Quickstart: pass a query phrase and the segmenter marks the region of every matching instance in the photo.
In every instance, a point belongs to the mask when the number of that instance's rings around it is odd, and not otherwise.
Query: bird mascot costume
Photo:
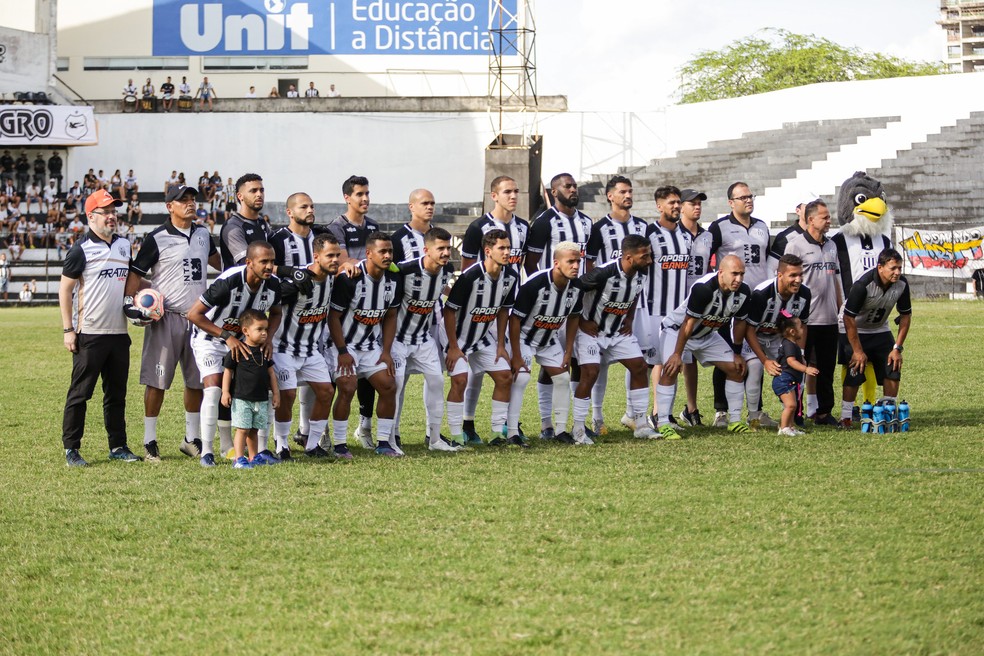
[[[840,226],[840,232],[831,238],[837,249],[845,302],[853,283],[868,270],[876,266],[879,254],[885,249],[892,247],[892,237],[893,220],[886,201],[886,196],[881,183],[863,171],[857,171],[842,184],[838,195],[837,216]],[[862,390],[864,399],[876,399],[877,387],[872,366],[868,364],[866,371],[866,379]]]

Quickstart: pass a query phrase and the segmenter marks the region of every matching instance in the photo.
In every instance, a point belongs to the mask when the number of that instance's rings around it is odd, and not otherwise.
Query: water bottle
[[[873,432],[878,433],[884,433],[885,431],[884,415],[885,413],[883,404],[877,404],[873,406]]]
[[[898,432],[898,423],[896,415],[896,408],[895,401],[891,399],[887,399],[884,403],[885,407],[885,414],[884,418],[885,426],[885,433],[891,433]]]
[[[865,400],[861,407],[861,431],[864,433],[870,433],[874,432],[873,427],[873,407],[870,401]]]
[[[910,411],[909,404],[904,400],[902,400],[898,407],[898,419],[900,432],[909,432],[909,417]]]

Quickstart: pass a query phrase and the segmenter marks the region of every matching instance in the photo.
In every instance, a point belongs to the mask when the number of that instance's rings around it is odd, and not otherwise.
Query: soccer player
[[[281,461],[290,459],[289,436],[292,423],[292,409],[299,383],[303,383],[312,391],[311,409],[306,430],[300,433],[306,436],[304,447],[306,455],[316,458],[328,457],[329,453],[319,445],[328,423],[334,391],[329,363],[334,361],[333,354],[326,357],[322,352],[334,280],[338,271],[341,249],[335,237],[326,232],[314,239],[312,246],[312,263],[305,268],[310,272],[312,287],[311,292],[301,292],[290,279],[281,284],[282,320],[273,339],[274,348],[273,361],[280,387],[281,401],[275,415],[275,435],[277,456]],[[310,201],[306,194],[295,194],[288,201],[289,209],[293,198],[295,208]]]
[[[719,263],[718,271],[706,274],[694,284],[686,300],[663,320],[664,365],[657,389],[659,414],[657,421],[659,433],[666,439],[677,439],[681,437],[669,421],[669,415],[676,392],[677,377],[687,351],[704,366],[713,365],[724,372],[726,377],[725,390],[728,402],[728,430],[733,433],[749,432],[748,424],[740,420],[744,398],[743,378],[745,373],[745,362],[740,354],[746,330],[746,319],[751,291],[744,281],[745,265],[736,255],[727,255]],[[730,345],[719,332],[720,327],[733,323],[734,346]]]
[[[551,194],[554,200],[553,206],[542,213],[534,220],[530,228],[524,265],[528,277],[538,270],[551,270],[554,266],[553,251],[560,242],[573,242],[580,247],[580,275],[585,272],[584,254],[591,232],[592,220],[576,208],[579,202],[578,185],[570,173],[559,173],[550,180]],[[537,387],[538,403],[541,421],[541,439],[551,439],[555,434],[551,414],[553,392],[552,377],[545,369],[541,367]],[[569,390],[566,405],[569,409]]]
[[[649,398],[645,360],[637,340],[631,333],[638,300],[646,283],[646,273],[652,264],[653,258],[651,244],[646,237],[630,234],[622,241],[620,258],[592,270],[579,279],[585,294],[575,346],[575,351],[580,367],[580,379],[575,393],[573,407],[573,436],[575,443],[590,444],[594,441],[586,433],[585,423],[591,402],[590,395],[602,363],[617,360],[630,371],[630,384],[627,393],[632,405],[632,415],[636,420],[635,437],[651,438],[657,435],[645,422]]]
[[[247,247],[254,241],[268,241],[271,234],[270,225],[261,217],[265,201],[265,190],[261,176],[254,173],[248,173],[241,176],[235,184],[235,197],[239,203],[238,211],[232,213],[220,230],[220,248],[223,270],[243,264],[247,253]]]
[[[515,180],[507,176],[497,176],[490,184],[491,199],[493,204],[491,211],[471,223],[466,230],[461,247],[462,271],[466,270],[485,256],[483,236],[493,229],[506,231],[510,246],[509,260],[506,266],[521,280],[530,227],[526,220],[515,215],[514,211],[518,202],[519,190]],[[469,443],[481,444],[481,439],[475,430],[474,417],[482,386],[483,377],[478,375],[468,377],[468,384],[465,393],[464,420],[464,430]]]
[[[145,236],[141,247],[131,264],[126,286],[126,294],[129,304],[141,287],[143,278],[164,297],[165,311],[163,318],[145,327],[141,362],[140,383],[145,386],[144,403],[144,446],[147,462],[160,462],[157,425],[166,390],[171,387],[179,362],[184,382],[185,434],[180,447],[181,452],[192,458],[201,458],[200,411],[202,400],[202,380],[191,346],[191,325],[186,317],[189,310],[208,287],[207,266],[221,270],[220,256],[207,230],[194,222],[197,188],[182,185],[170,188],[164,198],[169,217],[165,223]]]
[[[688,291],[696,281],[710,270],[711,250],[711,235],[699,223],[702,213],[702,202],[707,200],[707,195],[703,192],[690,188],[681,190],[681,215],[680,226],[692,235],[690,266],[686,283]],[[699,376],[697,364],[692,361],[683,364],[686,393],[686,405],[679,415],[682,425],[695,426],[702,425],[702,418],[697,405],[697,393]]]
[[[353,175],[344,181],[342,187],[343,198],[346,204],[346,211],[327,225],[326,229],[336,237],[342,249],[342,264],[350,262],[354,265],[367,257],[366,244],[368,236],[380,230],[379,224],[367,215],[370,205],[369,181],[366,177]],[[357,385],[359,406],[359,423],[355,433],[362,447],[369,449],[375,448],[372,439],[372,419],[375,396],[374,388],[366,377],[359,377]]]
[[[784,254],[779,258],[776,277],[761,284],[752,291],[746,321],[747,325],[742,355],[746,363],[747,375],[745,383],[750,428],[756,428],[762,425],[761,418],[764,412],[753,410],[760,405],[762,390],[763,370],[771,376],[780,376],[782,369],[779,354],[783,336],[778,327],[780,315],[799,318],[805,324],[809,317],[812,294],[809,288],[803,285],[803,261],[793,254]]]
[[[402,296],[400,277],[388,269],[392,261],[392,242],[388,235],[376,232],[368,236],[365,242],[366,257],[359,265],[361,275],[356,278],[343,274],[334,282],[329,315],[329,335],[337,350],[336,395],[333,410],[333,430],[334,452],[337,458],[352,459],[347,446],[347,433],[351,402],[356,390],[356,379],[367,379],[379,396],[377,407],[377,455],[400,458],[404,453],[391,445],[394,421],[396,384],[392,352],[397,313]]]
[[[431,229],[436,205],[433,194],[425,189],[415,189],[409,196],[408,205],[411,216],[410,221],[399,228],[392,234],[394,252],[393,261],[398,263],[408,260],[416,260],[423,256],[426,233]]]
[[[550,428],[556,430],[555,439],[568,443],[574,443],[574,439],[567,431],[570,377],[569,370],[581,311],[583,293],[578,282],[583,244],[562,240],[551,248],[552,268],[542,270],[529,277],[519,289],[509,320],[509,331],[512,354],[512,369],[515,379],[512,385],[507,421],[507,435],[511,443],[520,443],[519,422],[525,390],[529,382],[534,357],[551,382],[547,387],[553,392],[550,405],[555,416]],[[563,343],[558,342],[557,333],[566,325]],[[590,443],[586,437],[581,443]]]
[[[440,429],[444,414],[444,382],[439,345],[433,335],[434,324],[442,293],[449,287],[454,275],[453,266],[449,263],[451,251],[451,234],[441,228],[432,228],[424,234],[423,256],[399,264],[400,273],[403,277],[401,302],[396,321],[397,328],[392,350],[397,389],[397,406],[395,418],[396,435],[400,434],[400,422],[403,408],[406,377],[415,373],[423,374],[425,380],[424,397],[427,419],[428,449],[440,451],[457,451],[457,447],[441,436]]]
[[[64,346],[73,356],[71,381],[65,402],[62,439],[68,467],[83,467],[88,465],[79,452],[85,426],[86,404],[91,397],[98,379],[102,376],[104,396],[103,408],[111,459],[129,462],[141,460],[127,446],[125,403],[129,366],[130,339],[127,333],[127,318],[122,310],[125,284],[131,253],[129,242],[116,234],[116,208],[123,204],[103,189],[88,196],[85,206],[90,231],[75,243],[66,256],[59,288],[59,304],[64,336]],[[85,303],[80,301],[84,289]]]
[[[489,443],[497,446],[511,443],[501,433],[506,424],[512,379],[507,342],[508,310],[513,306],[520,275],[509,266],[512,250],[509,232],[493,228],[482,236],[483,261],[474,264],[464,271],[455,283],[447,300],[443,315],[447,335],[446,364],[452,382],[447,399],[448,423],[452,441],[465,444],[463,428],[465,389],[468,378],[480,378],[487,373],[493,380],[491,423],[493,435]],[[468,439],[468,443],[482,443],[476,434]],[[470,416],[474,422],[474,405]],[[523,447],[525,442],[513,442]]]
[[[843,318],[846,334],[841,335],[842,358],[848,363],[849,373],[843,386],[842,425],[850,426],[851,411],[860,385],[864,382],[866,365],[869,361],[873,365],[877,383],[882,385],[885,396],[895,401],[898,393],[901,374],[903,346],[911,325],[912,309],[908,282],[902,274],[902,255],[890,247],[879,254],[876,266],[864,274],[852,285],[843,309]],[[887,320],[896,306],[900,316],[898,335],[894,339]]]
[[[715,221],[708,228],[711,238],[710,252],[719,264],[728,255],[735,255],[744,263],[745,273],[744,282],[752,289],[771,277],[771,271],[768,261],[770,242],[770,230],[765,222],[752,216],[755,197],[745,182],[734,182],[727,190],[728,203],[732,210],[730,214]],[[714,426],[723,427],[729,423],[729,403],[725,390],[725,373],[717,367],[712,375],[714,390],[715,417]],[[734,341],[733,327],[722,327],[725,340]],[[768,427],[778,427],[777,423],[770,419],[762,419],[761,424]]]
[[[195,303],[188,312],[188,319],[194,326],[192,333],[192,345],[204,389],[200,413],[202,448],[201,465],[207,467],[215,466],[213,448],[222,391],[223,359],[226,353],[232,352],[234,357],[249,357],[249,350],[239,337],[242,333],[237,319],[245,309],[254,309],[269,314],[269,335],[263,350],[266,358],[272,357],[273,346],[272,339],[281,322],[280,281],[274,274],[274,250],[267,241],[254,241],[247,247],[245,264],[226,269]],[[271,461],[275,460],[262,442],[260,454]]]
[[[804,211],[807,228],[805,232],[791,237],[787,242],[786,253],[800,257],[804,264],[804,282],[813,293],[804,352],[808,361],[814,364],[820,373],[815,378],[815,393],[810,393],[809,380],[807,390],[806,416],[813,416],[815,424],[839,427],[839,421],[831,415],[834,404],[833,384],[838,350],[838,317],[843,295],[840,281],[838,257],[835,244],[826,237],[831,221],[827,205],[820,199],[807,204]]]
[[[610,206],[610,213],[593,225],[585,253],[585,270],[590,271],[594,268],[620,259],[623,239],[630,234],[645,236],[650,226],[645,220],[632,215],[630,211],[634,204],[632,182],[627,178],[617,174],[606,183],[606,196]],[[592,423],[586,430],[588,437],[596,437],[607,433],[603,417],[603,403],[607,385],[608,363],[604,363],[599,370],[597,381],[591,395]],[[579,377],[579,372],[575,370],[571,373],[575,388]]]

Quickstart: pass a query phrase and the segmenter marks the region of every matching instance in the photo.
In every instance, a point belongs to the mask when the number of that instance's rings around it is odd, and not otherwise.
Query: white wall
[[[0,44],[5,48],[0,64],[0,90],[10,98],[13,91],[46,91],[48,86],[49,66],[49,40],[47,35],[0,27]]]

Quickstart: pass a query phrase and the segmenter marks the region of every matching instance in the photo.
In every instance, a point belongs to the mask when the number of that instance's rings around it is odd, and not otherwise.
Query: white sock
[[[636,417],[633,407],[630,394],[626,394],[625,401],[625,414],[630,417]],[[631,376],[628,370],[626,370],[624,376],[624,382],[625,386],[624,389],[631,390]],[[648,407],[648,397],[646,401]]]
[[[359,426],[360,430],[366,430],[371,432],[372,428],[372,417],[359,416]]]
[[[143,443],[146,445],[157,440],[157,429],[158,417],[150,417],[144,416],[144,438]]]
[[[744,399],[744,386],[742,382],[727,380],[725,382],[725,394],[728,405],[728,409],[729,423],[737,422],[741,420],[742,407]]]
[[[805,413],[807,417],[814,415],[818,409],[818,398],[816,394],[806,394],[806,406]]]
[[[391,438],[394,424],[394,418],[377,418],[377,442],[389,442]]]
[[[763,378],[762,376],[764,367],[759,359],[755,358],[746,362],[748,372],[744,384],[746,399],[750,418],[760,416],[759,406],[761,399]]]
[[[576,430],[585,428],[585,422],[591,407],[591,399],[574,397],[573,402],[572,419],[573,417],[573,429]]]
[[[520,372],[516,377],[511,387],[509,404],[507,414],[507,436],[518,435],[518,426],[521,414],[524,394],[531,378],[530,374],[526,372]]]
[[[463,432],[463,402],[452,402],[448,401],[446,405],[447,409],[447,418],[449,430],[451,436],[457,438],[461,436]]]
[[[397,388],[396,393],[396,406],[393,419],[396,429],[394,434],[399,434],[399,431],[406,388],[405,385],[407,378],[406,376],[403,377],[397,376],[396,379]],[[424,391],[424,406],[426,415],[426,385]],[[425,424],[426,427],[426,419]]]
[[[851,419],[853,412],[853,401],[843,401],[842,399],[841,419]]]
[[[292,420],[285,421],[275,421],[275,439],[276,447],[278,451],[285,448],[289,449],[289,436],[292,425]]]
[[[333,432],[332,439],[334,445],[342,445],[347,443],[348,418],[344,420],[332,420]]]
[[[185,411],[185,437],[190,440],[200,439],[200,433],[201,425],[200,412],[191,412]]]
[[[553,406],[553,400],[555,384],[545,384],[538,381],[537,386],[538,405],[541,421],[541,430],[549,428],[553,425],[551,418],[551,410]],[[567,393],[567,384],[565,384],[565,396]]]
[[[202,453],[212,453],[213,444],[217,421],[218,413],[218,407],[222,394],[222,389],[218,387],[208,387],[203,390],[203,398],[201,406],[200,416],[202,448]]]
[[[656,389],[659,412],[657,422],[660,427],[671,423],[670,419],[677,389],[677,385],[663,385],[657,384]]]
[[[552,393],[551,404],[553,411],[553,423],[556,432],[563,432],[567,430],[568,417],[570,408],[570,396],[568,391],[569,387],[570,377],[567,372],[552,377]]]
[[[327,426],[328,420],[326,419],[319,420],[311,420],[309,429],[308,438],[305,447],[306,450],[311,450],[317,447],[324,432]]]
[[[493,399],[491,403],[491,425],[493,437],[497,437],[501,435],[507,417],[509,406],[508,402],[497,401]]]
[[[603,421],[603,407],[605,395],[607,390],[608,374],[608,366],[602,362],[600,367],[598,377],[591,391],[591,405],[592,417],[595,421],[599,422]]]
[[[310,418],[314,405],[316,399],[316,395],[310,386],[305,384],[300,384],[297,390],[297,396],[299,404],[298,425],[298,433],[305,435],[309,435],[310,431]]]
[[[223,455],[234,449],[233,432],[231,424],[231,420],[217,420],[217,424],[220,441],[220,448]]]
[[[643,387],[636,389],[630,389],[627,395],[632,413],[630,416],[637,418],[645,418],[648,411],[649,395],[648,387]]]
[[[424,375],[424,398],[427,417],[427,435],[432,444],[439,441],[442,422],[445,410],[444,405],[444,377],[440,375]]]

